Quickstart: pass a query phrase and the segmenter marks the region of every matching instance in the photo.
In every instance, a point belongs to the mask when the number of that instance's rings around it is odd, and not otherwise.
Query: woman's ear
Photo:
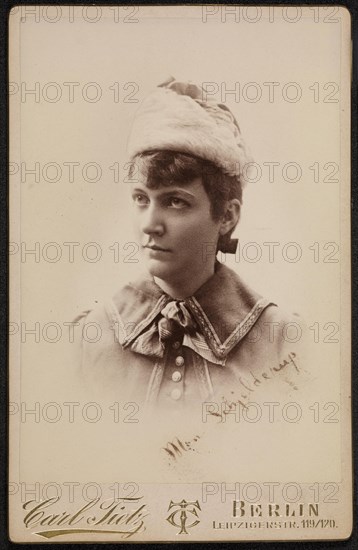
[[[236,226],[238,222],[240,217],[241,205],[239,199],[232,199],[227,202],[226,210],[222,218],[219,231],[220,235],[224,235]]]

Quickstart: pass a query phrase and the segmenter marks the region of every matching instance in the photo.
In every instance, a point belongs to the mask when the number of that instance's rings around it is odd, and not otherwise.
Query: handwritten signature
[[[219,413],[214,407],[213,410],[207,409],[207,413],[213,416],[223,418],[222,414],[226,415],[236,408],[237,404],[247,409],[250,402],[250,396],[255,390],[259,386],[263,383],[273,378],[281,371],[290,365],[293,366],[296,372],[300,373],[301,371],[298,365],[297,357],[295,352],[292,352],[287,355],[285,359],[276,366],[270,367],[260,373],[256,374],[250,371],[251,378],[245,377],[238,377],[239,381],[244,389],[240,393],[239,399],[229,401],[223,397],[225,408]],[[293,382],[287,381],[294,389],[297,389]]]
[[[197,435],[194,438],[188,441],[183,441],[176,436],[172,441],[167,442],[166,446],[161,448],[171,459],[175,461],[183,455],[183,453],[187,453],[190,451],[196,451],[196,444],[198,440],[199,440],[201,436]]]

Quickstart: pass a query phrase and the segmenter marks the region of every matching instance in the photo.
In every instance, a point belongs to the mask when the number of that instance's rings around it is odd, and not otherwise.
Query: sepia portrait
[[[348,538],[351,526],[350,369],[349,71],[350,15],[344,7],[222,6],[17,6],[10,13],[10,296],[10,532],[15,542],[233,541]]]

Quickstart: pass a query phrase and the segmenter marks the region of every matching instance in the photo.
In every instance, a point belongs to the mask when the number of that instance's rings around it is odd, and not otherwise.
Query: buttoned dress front
[[[265,399],[297,390],[304,377],[305,369],[298,349],[302,336],[302,325],[298,316],[285,314],[277,305],[252,290],[233,270],[217,261],[214,275],[192,296],[179,302],[166,294],[149,275],[122,287],[109,302],[98,306],[76,320],[84,326],[97,326],[100,336],[94,341],[81,339],[81,377],[92,391],[93,397],[126,402],[135,402],[150,409],[184,411],[206,403],[220,404],[238,403],[244,406],[261,394]],[[158,328],[164,309],[176,304],[192,319],[191,331],[182,330],[163,344],[160,338]]]

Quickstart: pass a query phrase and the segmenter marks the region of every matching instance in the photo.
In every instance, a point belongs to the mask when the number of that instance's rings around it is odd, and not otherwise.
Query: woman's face
[[[176,185],[151,189],[147,188],[144,182],[132,184],[132,199],[135,212],[134,218],[137,238],[151,274],[169,283],[178,281],[182,278],[194,277],[212,268],[215,260],[215,253],[219,235],[220,221],[214,221],[211,214],[209,198],[203,186],[201,176],[182,187]]]

